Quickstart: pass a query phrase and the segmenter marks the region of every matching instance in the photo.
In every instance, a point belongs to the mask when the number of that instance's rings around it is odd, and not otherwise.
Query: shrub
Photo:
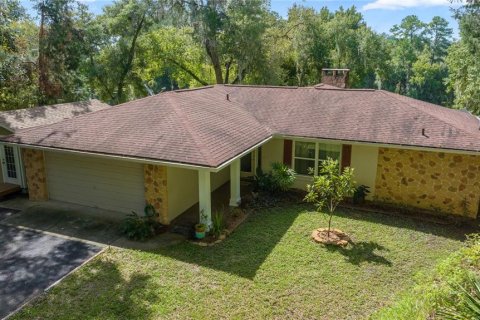
[[[222,212],[216,212],[216,213],[212,215],[212,227],[211,231],[214,236],[218,238],[221,234],[225,228],[225,224],[224,217]]]
[[[264,173],[261,169],[257,169],[257,174],[255,178],[255,185],[254,187],[256,191],[263,191],[271,193],[285,192],[292,187],[294,182],[296,178],[294,170],[283,164],[278,162],[272,164],[272,170],[268,173]]]
[[[365,198],[370,192],[369,187],[365,185],[361,185],[357,187],[356,188],[353,194],[353,203],[355,204],[359,204],[364,202]]]
[[[440,319],[449,320],[461,320],[480,319],[480,278],[471,276],[466,282],[465,285],[453,285],[451,286],[454,291],[456,296],[446,301],[446,306],[440,306],[436,314]]]
[[[143,241],[155,235],[157,231],[161,225],[157,220],[158,214],[155,210],[153,206],[147,205],[144,209],[144,215],[141,216],[134,211],[130,214],[124,219],[123,224],[121,228],[123,234],[128,238],[132,240]]]
[[[307,190],[308,192],[304,200],[315,204],[317,212],[323,212],[324,208],[328,210],[328,228],[327,237],[331,236],[330,235],[331,221],[335,210],[339,203],[352,194],[355,190],[355,183],[353,180],[353,168],[346,167],[341,173],[339,169],[339,161],[328,158],[327,160],[323,161],[319,176],[314,176],[313,184],[307,186]]]

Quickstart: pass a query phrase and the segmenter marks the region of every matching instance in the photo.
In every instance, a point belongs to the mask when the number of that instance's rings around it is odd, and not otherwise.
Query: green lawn
[[[161,318],[188,319],[226,318],[233,319],[295,318],[320,319],[354,319],[365,318],[380,308],[393,303],[400,294],[413,286],[413,274],[428,270],[461,246],[462,230],[449,226],[444,226],[385,215],[343,211],[334,216],[333,226],[348,232],[357,244],[346,249],[328,248],[312,242],[310,236],[312,229],[325,225],[324,217],[308,211],[305,206],[292,206],[287,208],[266,210],[253,214],[234,234],[221,244],[206,248],[187,243],[172,246],[152,253],[122,249],[110,249],[70,276],[44,296],[15,316],[14,319],[93,319],[157,319]]]

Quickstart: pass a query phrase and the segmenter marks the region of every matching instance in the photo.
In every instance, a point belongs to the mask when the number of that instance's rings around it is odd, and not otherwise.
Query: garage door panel
[[[129,213],[133,210],[141,213],[145,204],[144,195],[143,166],[141,164],[117,160],[113,160],[49,152],[45,154],[47,173],[47,183],[50,199],[74,203],[94,207],[117,211],[122,214]]]

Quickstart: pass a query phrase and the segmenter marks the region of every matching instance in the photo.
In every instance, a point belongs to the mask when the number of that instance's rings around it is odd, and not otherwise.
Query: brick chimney
[[[322,71],[322,76],[321,83],[342,88],[348,88],[348,84],[349,74],[350,69],[339,69],[323,68]]]

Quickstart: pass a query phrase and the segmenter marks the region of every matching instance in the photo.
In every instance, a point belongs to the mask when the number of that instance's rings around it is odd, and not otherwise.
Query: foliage
[[[225,228],[225,224],[224,215],[222,211],[217,211],[219,212],[215,212],[212,216],[212,226],[211,231],[214,236],[218,238],[224,230]]]
[[[320,82],[322,68],[329,67],[351,68],[350,87],[377,87],[434,103],[466,109],[479,115],[480,53],[480,9],[477,1],[469,1],[454,13],[459,22],[461,39],[452,45],[452,30],[445,19],[435,16],[430,22],[422,21],[413,15],[406,17],[387,34],[376,33],[365,22],[363,14],[354,7],[331,10],[325,7],[318,10],[294,4],[285,19],[272,11],[268,0],[233,1],[175,0],[120,0],[106,6],[101,14],[92,15],[84,1],[72,0],[34,0],[39,19],[38,24],[28,16],[18,0],[4,0],[0,5],[0,109],[8,109],[79,100],[96,97],[111,104],[116,104],[167,90],[219,83],[286,85],[308,86]]]
[[[447,301],[447,306],[441,306],[436,314],[440,319],[449,320],[465,320],[480,319],[480,277],[470,277],[463,286],[459,285],[452,285],[452,288],[457,296],[457,299],[452,299],[451,301]]]
[[[317,212],[321,213],[325,209],[327,209],[328,221],[328,236],[329,236],[333,214],[338,205],[347,197],[353,194],[355,190],[355,183],[353,179],[353,169],[348,167],[344,168],[343,172],[340,172],[339,167],[339,161],[329,158],[323,162],[321,167],[319,170],[319,175],[313,177],[313,182],[311,185],[307,185],[307,194],[305,197],[305,202],[313,203],[316,207]]]
[[[255,177],[255,188],[261,191],[265,191],[271,193],[279,193],[288,191],[293,185],[295,181],[296,177],[295,171],[287,166],[281,163],[276,162],[271,164],[271,171],[267,173],[263,173],[261,169],[257,170],[257,174]]]
[[[462,109],[466,109],[475,114],[480,115],[480,91],[478,90],[480,83],[480,2],[472,0],[473,1],[466,1],[463,6],[455,11],[455,16],[459,23],[461,39],[449,48],[447,61],[449,72],[448,81],[449,89],[455,93],[455,107]]]
[[[366,196],[370,193],[370,187],[369,187],[365,185],[360,185],[356,187],[354,192],[353,195],[353,201],[355,204],[360,203],[364,201]]]
[[[465,292],[459,288],[464,288],[468,290],[473,289],[472,279],[478,279],[478,266],[480,262],[480,238],[478,234],[471,234],[463,247],[458,251],[449,256],[446,260],[442,261],[434,268],[422,274],[418,274],[416,278],[416,285],[410,290],[405,292],[398,301],[391,306],[383,309],[376,313],[372,318],[375,319],[390,319],[393,317],[396,319],[425,319],[432,318],[435,314],[439,315],[437,310],[447,308],[451,308],[452,303],[462,312],[467,312],[466,300]],[[439,312],[445,314],[445,310]],[[461,317],[457,319],[465,319]]]
[[[143,241],[154,236],[161,225],[157,220],[158,214],[155,210],[152,205],[147,205],[144,210],[144,215],[142,216],[138,214],[134,211],[125,218],[122,227],[121,226],[122,233],[126,235],[128,239]]]

